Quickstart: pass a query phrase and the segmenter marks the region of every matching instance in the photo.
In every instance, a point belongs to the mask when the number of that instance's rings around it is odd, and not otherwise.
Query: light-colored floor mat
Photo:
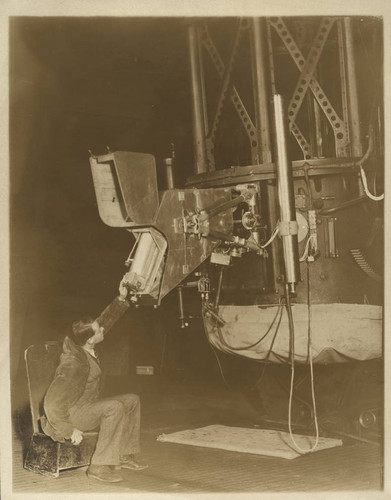
[[[235,427],[231,427],[220,425],[212,425],[201,428],[186,430],[168,434],[161,434],[157,439],[158,441],[221,449],[240,452],[290,459],[306,454],[306,452],[298,452],[295,448],[289,433],[280,431]],[[293,436],[295,441],[299,447],[305,450],[311,450],[315,442],[315,437],[311,436],[305,436],[294,434]],[[325,438],[320,437],[315,451],[336,447],[342,445],[342,441],[338,439]]]

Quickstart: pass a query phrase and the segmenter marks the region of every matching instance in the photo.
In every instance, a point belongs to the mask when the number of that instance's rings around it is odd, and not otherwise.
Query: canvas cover
[[[382,307],[375,305],[334,303],[332,304],[312,304],[311,309],[312,354],[314,363],[324,364],[357,360],[367,360],[382,357]],[[226,305],[220,306],[218,314],[226,323],[220,326],[213,317],[207,315],[204,322],[206,331],[212,345],[222,351],[258,360],[267,360],[275,362],[287,362],[290,358],[290,337],[287,313],[284,307],[280,325],[273,341],[277,321],[263,340],[254,346],[250,347],[263,337],[275,317],[278,305],[267,307],[255,305],[243,306]],[[308,363],[308,306],[304,304],[293,304],[292,309],[294,324],[294,341],[295,361],[299,363]]]

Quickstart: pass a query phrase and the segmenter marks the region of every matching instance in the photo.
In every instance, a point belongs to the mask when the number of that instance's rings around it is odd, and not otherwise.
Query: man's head
[[[100,326],[96,320],[94,320],[90,317],[85,317],[72,324],[73,339],[77,345],[83,346],[88,345],[93,346],[103,341],[104,339],[104,328]]]

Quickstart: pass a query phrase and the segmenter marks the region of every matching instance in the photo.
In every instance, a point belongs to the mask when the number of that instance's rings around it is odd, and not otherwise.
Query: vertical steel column
[[[289,137],[288,128],[288,121],[284,111],[284,105],[282,96],[276,94],[273,99],[274,109],[274,126],[276,146],[276,155],[278,194],[280,211],[280,236],[282,237],[285,269],[285,281],[288,283],[291,293],[295,293],[295,285],[300,279],[300,275],[298,249],[297,226],[295,208],[293,184],[292,165],[288,158],[288,151],[287,138]]]
[[[347,96],[348,104],[349,126],[350,130],[351,152],[352,156],[362,156],[362,151],[360,125],[358,99],[354,46],[352,23],[352,19],[346,16],[343,20],[345,38],[346,68],[346,75],[348,95]]]
[[[252,57],[252,63],[254,86],[255,102],[256,120],[256,124],[258,132],[258,140],[261,157],[260,162],[265,163],[272,162],[271,151],[270,126],[268,108],[268,97],[267,88],[265,47],[264,47],[266,36],[264,26],[264,21],[260,18],[253,18],[252,23],[251,37]]]
[[[278,221],[277,212],[278,208],[278,204],[276,198],[276,188],[272,180],[268,180],[266,186],[269,217],[270,234],[272,233],[276,226]],[[270,245],[270,249],[272,256],[272,268],[274,288],[275,293],[278,293],[278,287],[277,283],[281,281],[281,274],[280,255],[279,250],[280,242],[276,240]]]
[[[203,93],[203,88],[201,80],[200,60],[197,28],[191,25],[188,29],[189,50],[191,77],[192,105],[193,131],[193,136],[195,163],[195,174],[203,173],[208,171],[206,149],[206,138]]]

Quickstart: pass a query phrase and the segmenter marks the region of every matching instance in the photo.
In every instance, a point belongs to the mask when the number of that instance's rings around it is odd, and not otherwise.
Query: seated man
[[[128,308],[129,304],[126,300],[127,291],[121,282],[120,295],[105,310],[97,320],[86,317],[72,325],[72,334],[66,337],[63,344],[63,352],[53,380],[45,396],[44,407],[47,419],[43,426],[44,432],[54,440],[62,442],[69,438],[75,446],[83,440],[83,431],[88,431],[99,427],[98,440],[87,471],[89,477],[106,482],[118,482],[124,480],[117,471],[123,468],[134,470],[143,470],[147,465],[136,462],[134,455],[140,451],[140,401],[138,395],[126,394],[100,399],[101,367],[94,349],[96,345],[104,340],[105,330],[102,324],[111,326]]]

